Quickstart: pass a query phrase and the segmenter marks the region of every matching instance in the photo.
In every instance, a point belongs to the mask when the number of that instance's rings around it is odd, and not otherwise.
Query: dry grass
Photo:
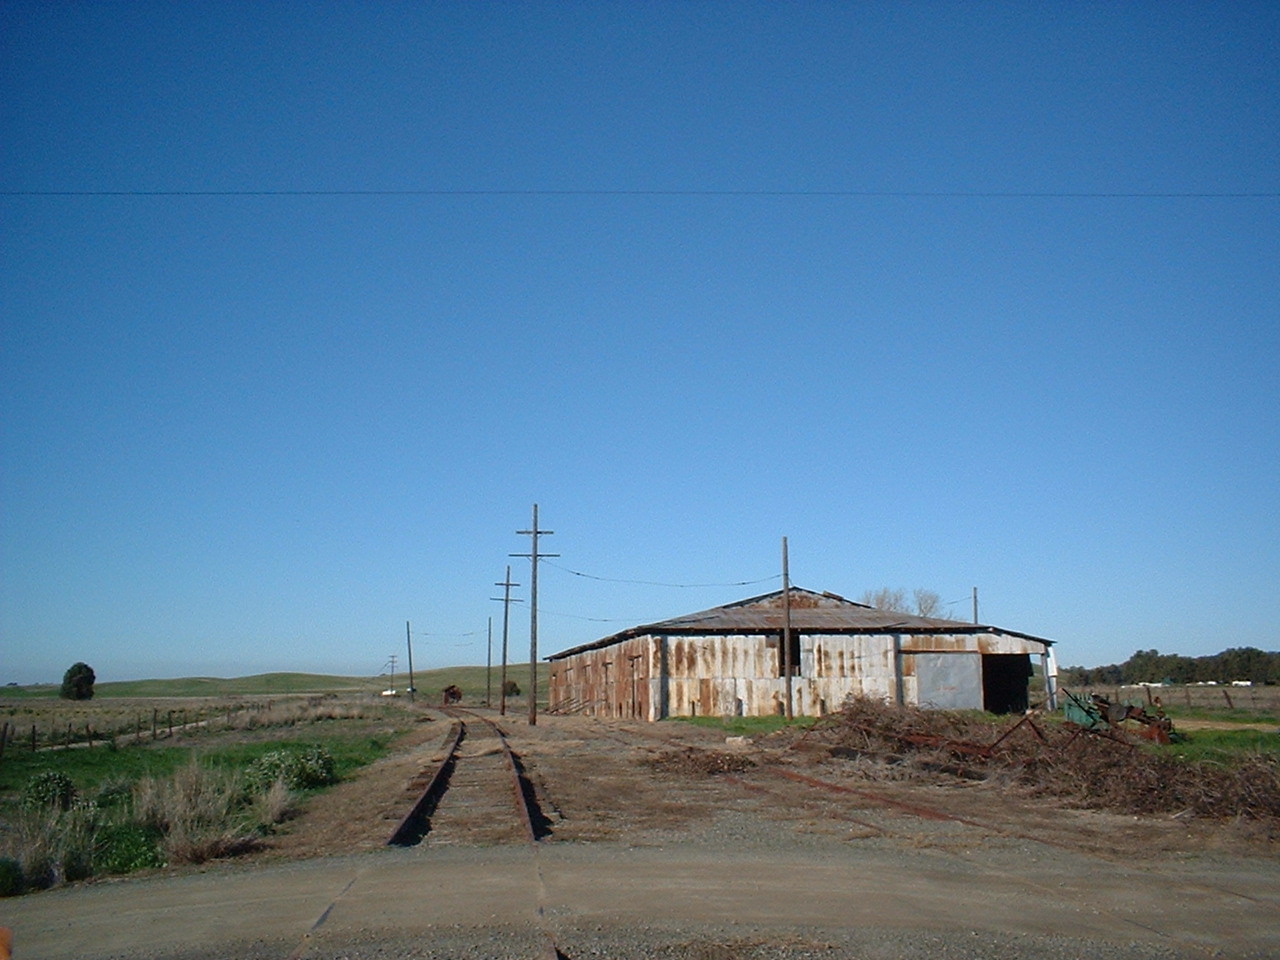
[[[204,737],[211,733],[261,730],[338,720],[385,718],[404,715],[405,708],[400,704],[363,695],[324,695],[233,698],[103,699],[77,702],[54,699],[0,699],[0,722],[8,723],[8,750],[29,750],[34,729],[36,745],[41,749],[76,743],[113,741],[124,744],[176,737]]]
[[[1243,756],[1233,764],[1185,759],[1173,753],[1084,732],[1065,724],[1030,721],[1000,740],[1018,721],[995,725],[984,715],[903,707],[866,699],[851,699],[840,712],[825,718],[799,739],[809,745],[821,745],[834,756],[851,759],[865,776],[903,778],[951,775],[982,779],[1005,779],[1036,795],[1054,797],[1084,807],[1136,814],[1181,814],[1220,819],[1241,818],[1280,823],[1280,757],[1259,755]]]
[[[20,813],[4,836],[4,843],[0,845],[0,854],[20,863],[26,887],[39,889],[88,877],[92,871],[93,840],[97,811],[90,805],[77,804],[66,810],[55,807],[27,808]]]
[[[133,814],[136,821],[160,831],[162,848],[168,863],[200,863],[252,849],[259,844],[252,832],[247,831],[238,812],[242,805],[244,791],[237,776],[203,769],[194,761],[167,779],[143,778],[134,789]]]

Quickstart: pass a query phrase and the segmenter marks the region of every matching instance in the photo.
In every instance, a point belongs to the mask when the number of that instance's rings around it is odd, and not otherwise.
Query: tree
[[[941,608],[942,602],[939,594],[931,590],[916,588],[913,593],[917,614],[922,617],[935,618],[941,617],[942,612]]]
[[[883,587],[878,590],[864,592],[859,602],[883,611],[904,613],[910,612],[907,607],[905,591],[901,589],[894,589]]]
[[[70,667],[64,675],[59,696],[64,699],[75,700],[87,700],[92,699],[94,693],[95,673],[90,666],[82,662],[77,662]]]
[[[940,596],[934,591],[918,588],[913,591],[914,607],[908,600],[905,590],[883,587],[877,590],[864,592],[859,602],[887,612],[911,613],[924,617],[936,618],[940,616],[942,603]]]

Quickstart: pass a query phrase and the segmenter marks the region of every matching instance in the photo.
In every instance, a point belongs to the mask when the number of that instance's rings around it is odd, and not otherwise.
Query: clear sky
[[[540,568],[540,651],[546,654],[629,627],[777,589],[782,536],[789,537],[792,582],[853,597],[880,586],[933,589],[965,620],[977,585],[982,621],[1056,640],[1065,664],[1120,662],[1138,648],[1199,655],[1238,645],[1280,649],[1273,601],[1280,572],[1280,6],[1266,3],[5,3],[0,27],[0,681],[54,681],[77,659],[106,679],[297,670],[374,676],[414,630],[415,667],[482,663],[506,563],[527,598],[532,504],[558,557]],[[513,610],[513,658],[528,655],[528,610]]]

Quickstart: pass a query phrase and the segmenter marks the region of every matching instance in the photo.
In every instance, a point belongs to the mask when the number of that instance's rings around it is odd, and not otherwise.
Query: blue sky
[[[537,501],[553,560],[540,569],[540,651],[547,653],[628,627],[776,589],[782,536],[788,536],[793,583],[855,597],[880,586],[934,589],[963,620],[976,584],[983,621],[1057,640],[1064,663],[1116,663],[1140,648],[1191,654],[1278,643],[1270,603],[1280,569],[1280,418],[1274,377],[1280,354],[1280,10],[1269,4],[648,3],[3,3],[0,25],[0,681],[55,680],[78,659],[104,679],[295,670],[371,675],[404,649],[404,621],[413,621],[415,666],[481,663],[506,563],[527,598],[530,512]],[[527,652],[527,610],[513,616],[512,647]]]

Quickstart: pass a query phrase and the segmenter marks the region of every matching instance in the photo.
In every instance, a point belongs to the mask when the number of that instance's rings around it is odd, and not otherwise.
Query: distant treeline
[[[1213,682],[1225,684],[1235,681],[1250,681],[1255,684],[1280,684],[1280,652],[1265,652],[1255,648],[1247,647],[1228,649],[1216,655],[1196,657],[1160,653],[1154,649],[1136,652],[1124,663],[1090,668],[1071,666],[1060,670],[1060,681],[1066,685],[1089,686],[1112,686],[1128,684],[1168,682],[1178,684]]]

